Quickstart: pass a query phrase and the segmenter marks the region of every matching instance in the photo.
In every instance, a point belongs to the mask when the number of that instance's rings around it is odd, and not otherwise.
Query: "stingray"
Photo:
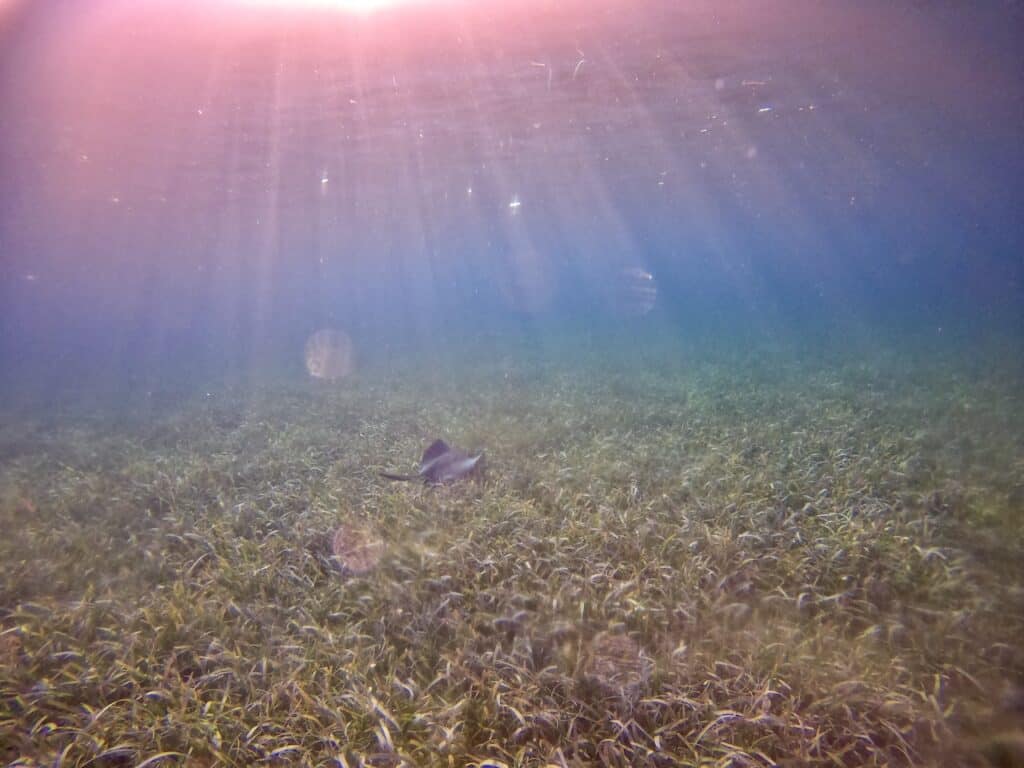
[[[479,475],[483,468],[483,453],[472,457],[460,450],[451,447],[441,439],[437,439],[426,449],[421,458],[419,470],[416,474],[399,474],[382,472],[381,476],[387,479],[405,481],[422,480],[425,484],[436,485],[451,483],[464,478]]]

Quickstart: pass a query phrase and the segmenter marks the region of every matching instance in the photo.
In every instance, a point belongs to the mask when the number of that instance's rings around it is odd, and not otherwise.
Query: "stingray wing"
[[[450,483],[471,475],[479,471],[482,466],[483,453],[472,457],[461,451],[451,447],[439,438],[433,442],[425,451],[421,460],[419,474],[428,484],[441,484]]]
[[[441,439],[436,439],[424,452],[421,459],[421,469],[445,454],[451,452],[451,449],[445,441]]]
[[[437,459],[423,474],[424,479],[431,484],[447,484],[474,475],[482,466],[482,454],[474,457],[470,457],[455,451]]]

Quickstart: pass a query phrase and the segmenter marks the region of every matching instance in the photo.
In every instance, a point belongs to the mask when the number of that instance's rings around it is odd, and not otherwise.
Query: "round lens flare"
[[[309,337],[305,345],[304,354],[307,371],[311,377],[331,381],[341,379],[351,374],[354,369],[354,346],[350,337],[344,331],[333,329],[321,329]]]
[[[637,690],[647,682],[653,669],[652,661],[636,641],[624,634],[613,634],[609,632],[600,632],[592,638],[587,655],[584,660],[584,672],[606,686],[616,689],[623,693]]]
[[[339,566],[353,575],[364,575],[374,569],[383,556],[385,548],[384,542],[370,530],[352,525],[342,525],[333,533],[331,548],[333,556]]]

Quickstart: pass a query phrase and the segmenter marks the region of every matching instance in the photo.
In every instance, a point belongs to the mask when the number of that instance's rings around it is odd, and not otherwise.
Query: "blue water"
[[[1024,764],[1023,542],[1024,538],[1024,8],[1019,0],[430,0],[370,13],[229,0],[0,0],[0,764],[23,765],[936,765]],[[483,461],[474,477],[440,488],[402,482],[437,438]]]
[[[1021,215],[1024,15],[1017,4],[756,2],[514,3],[428,5],[363,15],[217,4],[103,2],[7,3],[0,9],[0,358],[4,385],[19,392],[62,392],[88,381],[116,392],[176,376],[202,383],[223,373],[302,369],[304,343],[319,328],[337,329],[351,337],[358,365],[415,351],[471,347],[498,352],[494,339],[515,338],[540,352],[552,334],[607,334],[633,347],[654,338],[742,345],[753,352],[771,342],[814,351],[954,345],[1018,350],[1024,327],[1024,219]]]

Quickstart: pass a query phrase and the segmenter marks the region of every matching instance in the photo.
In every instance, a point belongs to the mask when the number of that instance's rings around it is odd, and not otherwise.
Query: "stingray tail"
[[[421,479],[419,475],[396,474],[385,472],[379,472],[380,477],[391,480],[400,481],[412,481]]]

